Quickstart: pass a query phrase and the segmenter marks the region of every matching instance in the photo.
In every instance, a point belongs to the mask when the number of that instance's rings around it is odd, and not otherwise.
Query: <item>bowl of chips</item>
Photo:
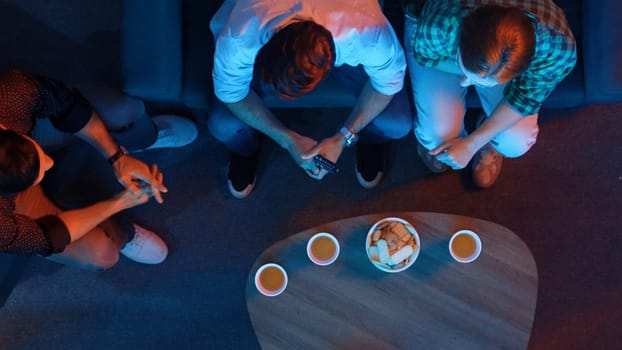
[[[366,250],[368,257],[374,266],[383,271],[393,273],[403,271],[412,265],[419,255],[420,249],[420,239],[418,234],[414,227],[410,223],[403,219],[395,217],[389,217],[380,220],[371,227],[367,235],[366,242]]]

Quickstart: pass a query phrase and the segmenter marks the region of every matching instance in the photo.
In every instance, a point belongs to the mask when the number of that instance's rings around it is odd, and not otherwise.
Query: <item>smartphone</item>
[[[315,163],[319,168],[323,169],[332,174],[338,174],[340,170],[336,164],[323,157],[319,155],[315,155],[314,158]]]

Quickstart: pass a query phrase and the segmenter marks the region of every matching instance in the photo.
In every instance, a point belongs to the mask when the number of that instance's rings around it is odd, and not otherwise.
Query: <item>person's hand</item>
[[[344,143],[342,135],[337,133],[331,137],[325,139],[303,154],[302,155],[302,159],[312,160],[316,155],[320,155],[334,163],[336,163],[340,156],[344,148]],[[316,174],[308,174],[312,177],[319,180],[323,178],[327,173],[327,171],[323,169],[319,169],[319,172]]]
[[[319,173],[319,169],[315,163],[313,159],[304,159],[302,156],[304,153],[314,147],[318,143],[315,140],[298,134],[293,131],[290,136],[290,142],[287,143],[286,149],[299,167],[306,171],[310,176],[316,175]]]
[[[145,184],[140,184],[135,187],[136,192],[129,188],[127,188],[115,196],[115,199],[119,201],[121,205],[124,209],[128,209],[145,203],[153,196],[150,185]]]
[[[156,164],[152,165],[151,170],[146,164],[130,155],[124,155],[113,164],[115,174],[119,182],[137,196],[142,191],[141,188],[144,185],[148,186],[152,195],[153,195],[158,203],[162,203],[163,199],[161,193],[165,193],[169,191],[163,183],[163,175],[159,170]]]
[[[477,151],[467,137],[463,138],[457,138],[446,142],[437,148],[430,150],[430,154],[435,156],[438,161],[445,164],[455,170],[462,169],[468,164]]]

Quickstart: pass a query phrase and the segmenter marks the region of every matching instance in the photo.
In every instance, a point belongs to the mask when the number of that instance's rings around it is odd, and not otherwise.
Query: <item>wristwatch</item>
[[[344,137],[345,141],[345,145],[346,147],[350,147],[355,144],[358,140],[358,134],[357,134],[353,132],[345,126],[342,126],[339,130],[338,132]]]
[[[108,163],[111,165],[112,165],[119,159],[123,156],[129,154],[128,150],[123,146],[119,145],[118,150],[111,156],[107,159]]]

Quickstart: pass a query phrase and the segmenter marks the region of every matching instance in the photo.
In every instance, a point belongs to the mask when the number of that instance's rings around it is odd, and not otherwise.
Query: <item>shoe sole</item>
[[[254,189],[256,180],[242,191],[237,191],[233,186],[231,182],[232,181],[227,180],[227,186],[229,191],[232,195],[234,197],[238,199],[243,199],[249,196],[250,194],[253,190]]]
[[[249,196],[253,190],[255,186],[257,178],[255,177],[252,183],[248,186],[242,191],[237,191],[234,187],[228,177],[229,162],[227,165],[224,170],[224,175],[226,179],[227,187],[232,196],[238,199],[243,199]]]
[[[168,256],[168,249],[165,253],[163,258],[158,260],[147,260],[134,257],[133,257],[122,252],[120,252],[121,254],[122,255],[128,259],[141,264],[152,265],[156,265],[162,263]]]
[[[359,173],[358,169],[355,169],[356,176],[359,183],[363,188],[367,189],[371,189],[377,186],[381,181],[383,177],[383,172],[380,172],[372,181],[368,181],[363,178],[363,176]]]
[[[355,162],[355,172],[357,180],[362,187],[366,189],[371,189],[377,186],[381,181],[384,175],[383,171],[378,172],[376,176],[373,180],[369,181],[367,180],[363,177],[358,169],[358,163]],[[385,163],[383,167],[384,168],[386,169],[386,160]]]

